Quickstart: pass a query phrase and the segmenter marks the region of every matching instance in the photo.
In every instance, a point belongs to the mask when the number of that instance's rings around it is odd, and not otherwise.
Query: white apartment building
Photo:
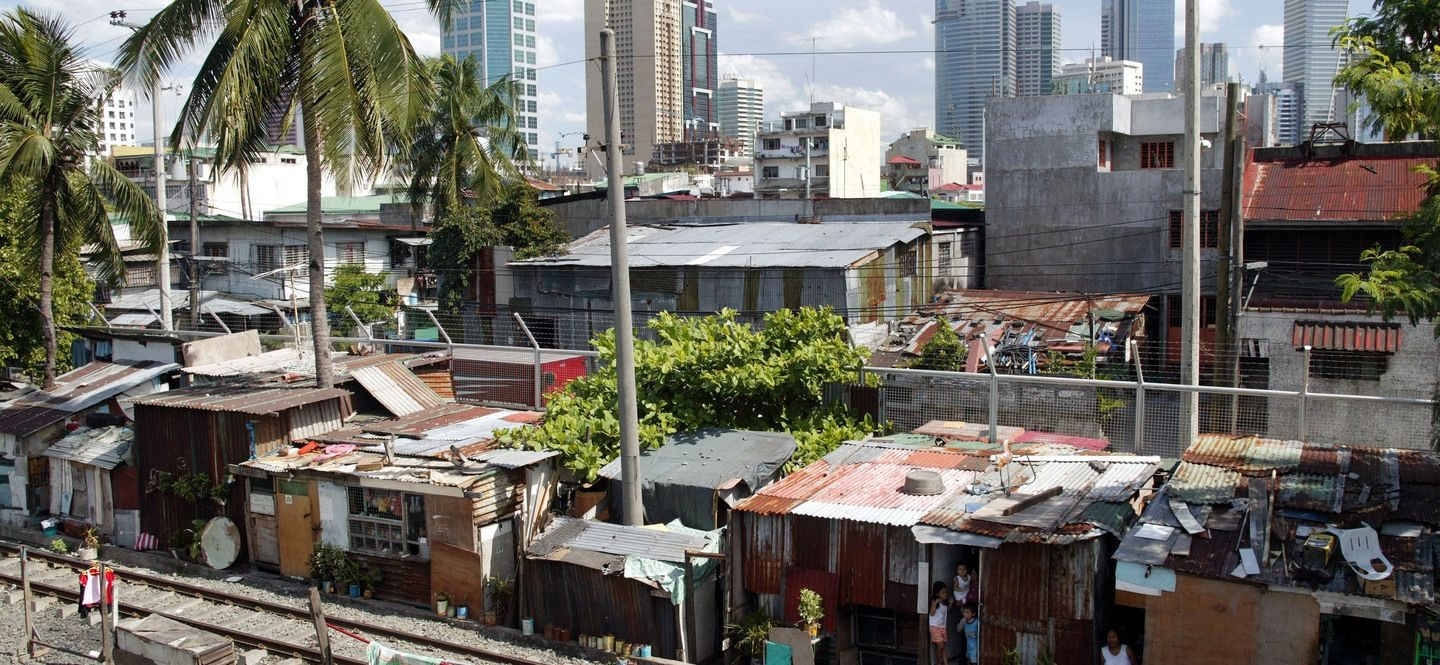
[[[967,177],[967,150],[958,140],[939,134],[927,128],[919,128],[908,132],[890,144],[885,154],[886,176],[892,190],[913,192],[927,197],[942,186],[951,183],[965,184]]]
[[[1059,75],[1055,79],[1055,92],[1059,94],[1083,94],[1106,93],[1126,95],[1139,94],[1143,91],[1144,70],[1142,63],[1128,60],[1115,60],[1107,56],[1088,58],[1083,62],[1064,65]]]
[[[738,140],[744,145],[742,156],[747,158],[754,154],[755,136],[763,127],[764,104],[764,93],[760,85],[755,81],[736,77],[727,77],[721,81],[716,96],[717,110],[721,136]]]
[[[248,165],[244,181],[233,171],[221,173],[214,171],[214,149],[206,146],[167,155],[166,189],[168,210],[172,219],[188,219],[190,192],[188,159],[194,158],[196,179],[194,189],[199,216],[219,217],[247,220],[260,219],[268,211],[306,200],[306,154],[295,146],[284,146],[262,155]],[[153,194],[155,186],[153,152],[149,147],[118,148],[114,153],[116,169]],[[322,196],[337,195],[337,183],[327,171],[322,182]]]
[[[109,96],[96,102],[100,112],[100,118],[96,133],[99,139],[98,155],[110,156],[116,147],[137,145],[136,125],[135,118],[139,96],[134,89],[120,86],[113,89]]]
[[[880,117],[877,112],[848,106],[834,102],[815,102],[808,110],[782,113],[778,128],[758,134],[755,158],[755,194],[757,198],[803,198],[809,192],[810,197],[849,198],[866,198],[879,196],[881,178]]]

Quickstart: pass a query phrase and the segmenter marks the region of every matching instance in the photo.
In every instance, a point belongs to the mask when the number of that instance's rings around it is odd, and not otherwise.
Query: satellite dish
[[[217,570],[223,570],[234,564],[238,557],[241,543],[239,530],[233,522],[225,517],[215,517],[202,529],[200,537],[200,554],[204,563]]]

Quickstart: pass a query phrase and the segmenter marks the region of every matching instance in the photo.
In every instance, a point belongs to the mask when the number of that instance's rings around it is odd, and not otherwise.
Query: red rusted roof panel
[[[1434,164],[1435,158],[1400,157],[1396,158],[1360,158],[1306,161],[1251,162],[1245,173],[1244,214],[1247,223],[1271,221],[1322,222],[1388,221],[1416,212],[1425,197],[1426,176],[1415,170],[1417,166]]]
[[[1292,335],[1293,347],[1298,348],[1306,346],[1321,350],[1353,351],[1395,353],[1399,350],[1402,339],[1401,323],[1325,321],[1297,321],[1294,325]]]

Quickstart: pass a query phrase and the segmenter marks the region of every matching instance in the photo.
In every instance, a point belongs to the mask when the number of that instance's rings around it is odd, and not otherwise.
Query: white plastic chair
[[[1328,530],[1338,538],[1341,548],[1342,554],[1356,574],[1366,580],[1377,581],[1388,578],[1393,572],[1393,567],[1380,549],[1377,532],[1367,524],[1361,527],[1350,529],[1342,529],[1332,526]]]

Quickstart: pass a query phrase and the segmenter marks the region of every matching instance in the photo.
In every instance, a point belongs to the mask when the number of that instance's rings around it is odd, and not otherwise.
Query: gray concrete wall
[[[641,224],[669,221],[747,222],[778,221],[792,222],[804,218],[817,216],[829,221],[884,221],[903,220],[928,221],[931,217],[929,200],[872,198],[868,199],[769,200],[751,199],[704,199],[693,201],[669,200],[651,200],[629,201],[625,204],[628,223]],[[610,220],[606,199],[595,198],[546,205],[568,229],[572,236],[578,238],[607,226]]]
[[[1307,408],[1307,442],[1330,444],[1371,445],[1402,448],[1429,448],[1424,434],[1431,430],[1431,408],[1424,406],[1310,398]],[[1353,395],[1378,395],[1429,399],[1440,384],[1440,346],[1435,339],[1433,322],[1413,327],[1407,323],[1402,326],[1402,345],[1390,359],[1388,369],[1379,380],[1310,378],[1308,392]],[[1269,362],[1269,389],[1299,390],[1304,374],[1304,355],[1292,346],[1294,323],[1303,320],[1379,322],[1381,318],[1360,313],[1350,314],[1254,310],[1245,312],[1240,325],[1240,338],[1264,340]],[[1270,399],[1268,403],[1269,431],[1277,435],[1299,436],[1297,400]]]
[[[1138,291],[1158,294],[1179,292],[1181,251],[1168,249],[1168,211],[1183,208],[1182,100],[1165,96],[1127,97],[1105,94],[992,99],[987,106],[987,177],[986,288],[1099,292]],[[1222,156],[1217,148],[1202,153],[1202,209],[1219,209]],[[1143,140],[1176,140],[1175,168],[1138,170],[1138,144]],[[1223,107],[1220,97],[1202,99],[1202,133],[1215,144]],[[1103,135],[1114,143],[1111,171],[1098,169],[1098,140]],[[1213,274],[1214,250],[1204,250],[1206,274]],[[1205,281],[1204,292],[1213,293],[1213,280]]]

